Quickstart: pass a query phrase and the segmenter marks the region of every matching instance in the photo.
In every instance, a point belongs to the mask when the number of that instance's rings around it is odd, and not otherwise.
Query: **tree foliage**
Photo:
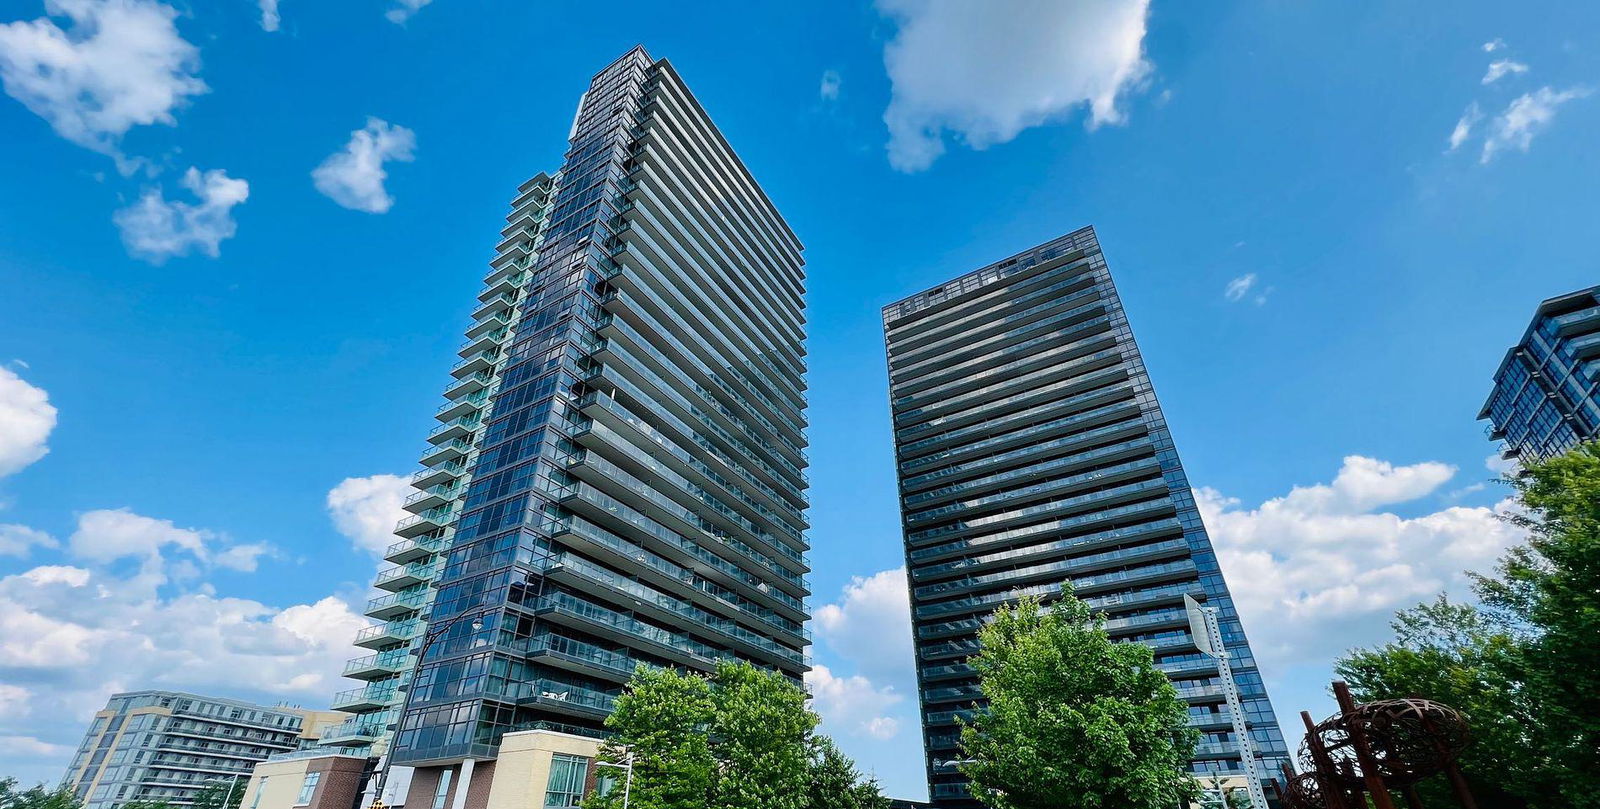
[[[210,781],[197,790],[193,798],[192,809],[239,809],[248,783],[248,776],[234,779]]]
[[[709,677],[672,670],[639,668],[606,724],[613,734],[602,747],[602,761],[622,765],[631,753],[634,769],[629,808],[648,809],[852,809],[882,809],[886,804],[872,803],[867,795],[876,796],[876,784],[860,782],[852,763],[829,744],[812,735],[819,719],[805,706],[806,694],[798,685],[775,672],[760,670],[746,663],[724,663]],[[583,804],[588,809],[621,809],[621,789],[604,796],[590,795]],[[816,803],[822,784],[828,787],[826,801],[847,793],[846,803]],[[849,772],[848,787],[841,773]]]
[[[1590,442],[1561,457],[1528,465],[1519,476],[1509,479],[1526,513],[1507,517],[1529,530],[1529,542],[1506,553],[1493,575],[1474,575],[1474,588],[1482,606],[1455,605],[1444,599],[1400,613],[1395,620],[1396,641],[1378,649],[1352,651],[1335,666],[1361,700],[1421,696],[1448,704],[1466,713],[1475,739],[1460,763],[1474,789],[1488,796],[1488,805],[1567,809],[1591,806],[1600,789],[1600,569],[1600,445]]]
[[[959,768],[971,779],[974,795],[997,809],[1166,809],[1199,798],[1197,782],[1185,772],[1197,735],[1187,724],[1187,709],[1166,676],[1156,668],[1148,646],[1110,642],[1099,618],[1069,591],[1047,609],[1035,598],[1001,609],[980,634],[980,652],[970,660],[981,679],[981,694],[988,703],[962,724],[961,740],[967,759]]]
[[[882,795],[876,780],[864,778],[850,759],[842,753],[832,741],[825,737],[815,737],[813,745],[806,805],[807,809],[888,809],[890,802]]]
[[[61,786],[51,789],[39,784],[26,790],[18,790],[16,779],[8,777],[0,777],[0,809],[79,809],[81,803],[67,786]]]

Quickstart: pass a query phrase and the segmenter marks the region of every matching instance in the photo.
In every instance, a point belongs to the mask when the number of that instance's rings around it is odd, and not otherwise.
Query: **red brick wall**
[[[496,762],[492,760],[476,761],[472,774],[470,783],[467,788],[466,799],[464,809],[486,809],[488,799],[494,776]]]
[[[349,758],[321,758],[308,762],[307,772],[322,772],[321,777],[311,799],[310,809],[355,809],[360,796],[361,778],[366,764],[365,760]]]
[[[442,773],[447,770],[452,771],[451,782],[448,789],[444,806],[448,809],[452,805],[459,783],[459,767],[454,765],[446,767],[422,767],[414,770],[405,804],[406,809],[432,809],[435,795]],[[320,807],[317,809],[332,809],[329,807]]]

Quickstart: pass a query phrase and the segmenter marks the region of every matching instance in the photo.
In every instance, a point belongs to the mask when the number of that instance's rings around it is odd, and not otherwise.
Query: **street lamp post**
[[[413,682],[406,689],[406,694],[400,706],[396,719],[396,729],[403,720],[415,693],[415,673],[420,666],[432,644],[450,628],[464,619],[472,618],[471,630],[476,633],[483,628],[482,616],[496,607],[486,607],[473,611],[467,612],[454,616],[437,626],[431,627],[426,631],[417,652],[417,660],[413,667]],[[383,792],[391,764],[385,760],[379,770],[372,803],[370,809],[386,809],[383,800]],[[384,754],[386,759],[393,755],[391,751]]]
[[[631,783],[633,779],[634,765],[634,754],[631,750],[626,756],[623,763],[619,764],[604,762],[596,762],[596,766],[603,767],[611,767],[626,770],[623,805],[621,809],[629,809],[629,803],[631,792]]]

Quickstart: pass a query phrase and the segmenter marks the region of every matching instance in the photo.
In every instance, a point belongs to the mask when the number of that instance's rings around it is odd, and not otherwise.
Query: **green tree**
[[[248,776],[241,776],[237,780],[231,779],[210,781],[197,790],[193,798],[193,809],[238,809],[249,781]]]
[[[1365,701],[1423,696],[1456,708],[1467,718],[1473,739],[1459,763],[1474,792],[1486,806],[1525,807],[1529,804],[1520,797],[1554,793],[1552,775],[1539,751],[1529,744],[1529,729],[1539,721],[1522,681],[1523,650],[1517,638],[1473,606],[1454,603],[1442,594],[1433,602],[1400,612],[1392,623],[1396,640],[1373,650],[1352,650],[1334,664],[1336,674],[1349,683],[1355,698]],[[1431,779],[1418,787],[1428,805],[1452,805],[1454,801],[1442,779]]]
[[[8,777],[0,777],[0,809],[79,809],[81,803],[70,789],[63,785],[52,789],[40,784],[26,790],[18,791],[16,779]]]
[[[722,663],[710,678],[671,670],[639,668],[606,724],[613,734],[601,748],[602,761],[621,764],[631,752],[634,770],[629,809],[805,809],[811,772],[810,737],[818,718],[806,708],[804,690],[778,673],[760,670],[746,663]],[[614,790],[608,796],[591,795],[583,802],[586,809],[621,809],[622,790]]]
[[[1198,783],[1185,772],[1197,735],[1187,724],[1187,709],[1166,676],[1154,667],[1151,650],[1143,645],[1110,642],[1100,617],[1070,592],[1070,585],[1061,599],[1046,609],[1034,598],[1000,610],[980,634],[980,652],[970,660],[980,677],[982,697],[988,702],[963,723],[961,741],[967,760],[959,769],[971,779],[974,795],[997,809],[1166,809],[1199,798]]]
[[[711,726],[715,708],[708,679],[674,670],[639,666],[606,722],[613,735],[602,745],[601,760],[621,765],[631,752],[633,764],[630,809],[705,809],[716,767],[707,730]],[[620,809],[623,795],[618,790],[607,796],[590,795],[583,804],[586,809]]]
[[[1485,605],[1523,634],[1523,671],[1530,702],[1536,707],[1538,722],[1533,728],[1537,744],[1549,758],[1565,798],[1574,806],[1589,806],[1600,793],[1600,496],[1600,444],[1591,441],[1560,457],[1529,465],[1511,481],[1527,514],[1514,519],[1529,530],[1528,544],[1512,549],[1501,561],[1495,577],[1476,576],[1477,589]]]
[[[827,737],[818,736],[813,739],[806,809],[889,809],[889,800],[883,796],[875,779],[864,778],[851,760]]]

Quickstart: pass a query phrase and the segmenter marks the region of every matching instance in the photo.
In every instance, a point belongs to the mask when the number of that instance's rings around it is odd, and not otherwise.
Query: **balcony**
[[[464,439],[454,439],[436,445],[425,451],[420,460],[424,466],[436,466],[444,462],[459,460],[469,454],[473,448],[473,443]]]
[[[446,537],[421,536],[400,541],[390,545],[385,553],[384,559],[398,565],[403,565],[422,560],[433,554],[439,553],[446,549],[448,544]]]
[[[479,320],[501,312],[509,313],[515,306],[517,299],[514,294],[502,293],[481,304],[472,314],[473,320]]]
[[[487,317],[478,319],[466,332],[466,337],[473,338],[487,332],[507,327],[510,322],[510,314],[507,310],[493,313]]]
[[[458,362],[451,369],[451,374],[459,379],[492,369],[499,358],[499,352],[498,347],[480,352]]]
[[[493,374],[488,372],[479,372],[463,377],[458,377],[457,381],[448,385],[444,392],[445,397],[453,399],[482,390],[490,386],[494,380]]]
[[[418,612],[432,601],[433,589],[398,593],[373,598],[368,602],[364,615],[380,620],[387,621]]]
[[[510,274],[504,274],[496,273],[496,277],[486,284],[486,288],[478,296],[480,301],[486,301],[498,295],[512,293],[522,286],[529,278],[531,274],[525,270],[520,270]]]
[[[411,476],[411,482],[414,486],[423,487],[443,483],[447,481],[456,480],[466,473],[467,469],[464,464],[443,464],[417,471]]]
[[[445,422],[461,417],[477,413],[488,404],[491,389],[484,389],[447,402],[436,409],[435,418],[440,421]]]
[[[449,506],[439,506],[422,513],[403,519],[396,525],[395,534],[405,538],[412,538],[425,534],[429,534],[443,529],[449,526],[453,517],[453,513]]]
[[[385,723],[372,721],[363,717],[356,717],[324,732],[319,741],[325,745],[341,745],[368,744],[376,740],[385,729]]]
[[[412,564],[389,569],[379,574],[375,582],[375,587],[394,592],[432,580],[438,572],[438,563]]]
[[[330,702],[330,710],[363,712],[385,708],[394,702],[399,694],[398,690],[393,683],[380,685],[376,684],[361,688],[353,689],[337,693]]]
[[[343,671],[343,676],[354,679],[368,680],[381,679],[408,669],[413,664],[409,649],[370,655],[349,661]]]
[[[419,620],[411,620],[410,621],[388,622],[361,630],[356,636],[355,645],[366,648],[377,648],[409,640],[421,632],[422,624]]]
[[[449,503],[462,492],[463,487],[455,484],[440,484],[415,492],[407,497],[403,504],[404,509],[414,514],[418,514]]]

